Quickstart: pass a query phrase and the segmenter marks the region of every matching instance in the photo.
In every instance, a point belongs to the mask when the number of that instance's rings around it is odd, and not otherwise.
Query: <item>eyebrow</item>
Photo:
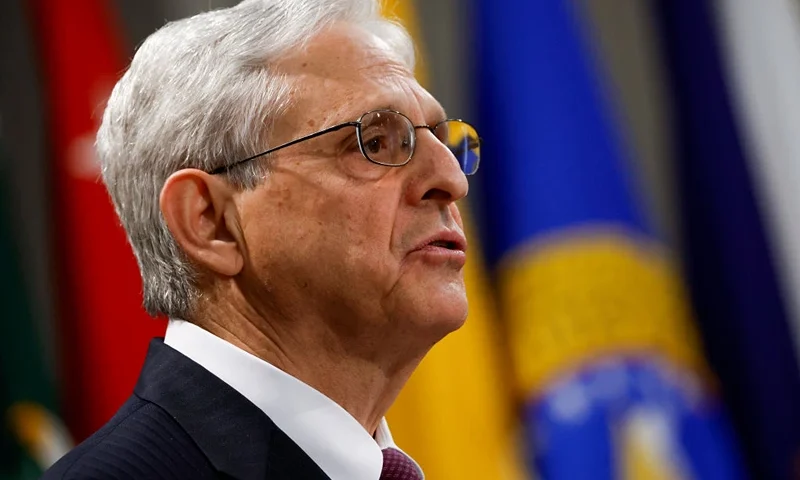
[[[435,113],[437,119],[430,124],[432,125],[449,118],[446,113],[443,107],[438,106],[428,112],[427,110],[423,112],[427,118],[427,113]],[[391,110],[399,112],[405,115],[410,118],[408,114],[394,104],[389,103],[378,106],[366,111],[379,110]]]

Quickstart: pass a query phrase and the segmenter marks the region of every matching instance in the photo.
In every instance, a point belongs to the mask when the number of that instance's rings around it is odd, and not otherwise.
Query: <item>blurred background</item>
[[[429,479],[800,479],[800,218],[796,194],[800,178],[800,3],[796,0],[596,0],[399,0],[386,2],[387,14],[405,23],[419,45],[418,77],[453,115],[475,123],[483,139],[481,172],[471,178],[469,200],[462,205],[471,241],[467,278],[471,314],[465,327],[442,341],[425,360],[388,416],[398,444],[418,460]],[[99,178],[92,145],[107,94],[144,38],[168,21],[237,2],[230,0],[2,0],[0,8],[0,322],[0,479],[31,479],[108,419],[132,391],[150,337],[163,334],[165,320],[148,318],[139,307],[141,286],[133,257]]]

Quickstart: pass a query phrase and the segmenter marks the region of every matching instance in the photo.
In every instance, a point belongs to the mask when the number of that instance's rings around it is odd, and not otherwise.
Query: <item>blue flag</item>
[[[643,207],[627,156],[606,104],[602,82],[586,49],[570,0],[477,0],[476,20],[480,117],[479,129],[484,137],[482,175],[485,182],[487,242],[497,274],[500,299],[516,369],[515,376],[521,396],[526,399],[524,421],[532,468],[545,479],[733,479],[743,477],[731,434],[712,389],[715,382],[706,365],[675,264],[658,239]]]
[[[780,288],[763,212],[758,202],[752,175],[755,168],[743,145],[740,128],[733,115],[734,107],[719,50],[719,39],[710,4],[705,0],[688,2],[660,1],[659,15],[675,96],[676,129],[681,147],[678,168],[681,186],[683,228],[688,277],[700,327],[708,345],[709,359],[721,379],[725,396],[742,439],[742,446],[753,476],[760,479],[780,479],[797,478],[800,455],[800,378],[786,311]]]

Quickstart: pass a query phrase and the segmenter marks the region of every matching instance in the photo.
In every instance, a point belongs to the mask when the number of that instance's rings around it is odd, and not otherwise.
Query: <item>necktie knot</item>
[[[379,480],[423,480],[416,465],[409,457],[398,450],[393,448],[387,448],[382,450],[383,454],[383,465],[381,474]]]

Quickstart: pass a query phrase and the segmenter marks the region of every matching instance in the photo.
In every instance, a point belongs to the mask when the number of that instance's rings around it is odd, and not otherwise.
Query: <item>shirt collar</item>
[[[189,322],[171,319],[166,332],[165,343],[194,361],[232,387],[261,410],[291,439],[333,480],[376,480],[380,476],[383,460],[382,449],[391,447],[400,450],[395,444],[385,419],[381,419],[374,438],[342,407],[319,391],[255,356]],[[421,468],[414,462],[421,475]]]

